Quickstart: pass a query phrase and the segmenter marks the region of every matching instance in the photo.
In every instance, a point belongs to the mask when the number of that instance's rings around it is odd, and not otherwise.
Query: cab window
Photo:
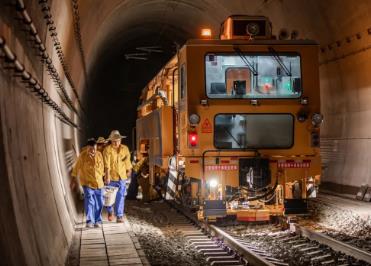
[[[294,117],[290,114],[219,114],[215,116],[214,125],[215,125],[214,138],[214,144],[217,149],[243,149],[270,148],[274,149],[281,148],[290,148],[294,142]]]
[[[212,54],[210,53],[205,56],[206,90],[208,98],[297,98],[301,96],[302,91],[300,55],[296,54],[283,54],[277,53],[255,54],[237,53],[239,54]]]

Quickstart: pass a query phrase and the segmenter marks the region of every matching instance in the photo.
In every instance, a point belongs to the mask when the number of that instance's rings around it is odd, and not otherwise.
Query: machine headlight
[[[312,116],[312,124],[316,127],[320,126],[323,121],[323,115],[319,113],[314,113]]]
[[[199,124],[200,120],[200,116],[197,114],[192,114],[189,116],[189,120],[192,125],[196,125]]]
[[[210,180],[209,184],[211,188],[213,188],[217,187],[218,183],[218,181],[214,179],[212,180]]]

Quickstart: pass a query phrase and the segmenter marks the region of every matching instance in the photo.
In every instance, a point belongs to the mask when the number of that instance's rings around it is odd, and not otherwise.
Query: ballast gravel
[[[132,228],[138,239],[142,248],[144,251],[148,260],[151,265],[174,265],[179,266],[204,265],[208,265],[204,257],[193,248],[192,246],[188,245],[186,240],[182,234],[172,223],[173,218],[181,215],[178,214],[165,203],[159,202],[152,202],[148,205],[138,201],[126,201],[126,207],[127,217],[131,224]]]

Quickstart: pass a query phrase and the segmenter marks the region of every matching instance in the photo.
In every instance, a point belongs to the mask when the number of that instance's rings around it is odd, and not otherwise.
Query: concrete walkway
[[[80,266],[97,266],[126,265],[150,265],[147,260],[143,251],[137,239],[132,231],[129,223],[125,217],[124,219],[124,223],[120,223],[104,221],[102,228],[84,228],[81,235],[80,258]]]

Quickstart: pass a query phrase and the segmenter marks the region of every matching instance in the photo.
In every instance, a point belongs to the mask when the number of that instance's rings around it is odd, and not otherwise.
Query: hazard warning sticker
[[[210,120],[206,118],[201,125],[201,133],[212,133],[212,125],[210,121],[208,121]]]

